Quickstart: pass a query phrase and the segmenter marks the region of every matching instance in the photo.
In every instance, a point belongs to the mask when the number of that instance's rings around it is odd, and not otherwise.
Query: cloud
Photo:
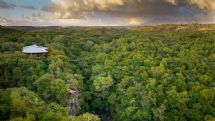
[[[104,18],[108,16],[112,18],[117,18],[122,20],[127,19],[128,24],[144,24],[143,20],[146,22],[157,18],[160,20],[165,21],[162,19],[167,19],[166,21],[172,20],[183,21],[198,20],[199,15],[211,15],[215,10],[215,0],[52,0],[52,3],[47,5],[42,8],[43,11],[50,12],[54,18],[59,19],[91,19],[95,18],[100,19]]]
[[[30,5],[22,5],[19,7],[27,9],[34,10],[36,9],[34,6]]]
[[[30,16],[22,15],[22,20],[25,21],[32,22],[32,16]]]
[[[210,10],[215,10],[215,0],[188,0],[189,5],[199,7],[197,8]]]
[[[11,22],[13,21],[4,17],[1,17],[0,15],[0,25],[4,25],[9,22]]]
[[[40,19],[35,17],[29,16],[24,16],[23,14],[22,19],[7,19],[9,18],[0,17],[0,25],[7,26],[47,26],[51,25],[56,26],[56,24],[58,25],[62,25],[64,24],[59,24],[59,21],[57,24],[56,20],[50,20],[52,21],[48,20]]]
[[[34,13],[33,12],[32,17],[36,19],[41,21],[42,20],[47,20],[52,19],[50,17],[46,15],[42,12],[40,11],[41,12]]]
[[[16,20],[12,20],[12,19],[0,16],[0,25],[5,25],[3,26],[10,24],[16,24],[20,21]]]
[[[173,5],[177,5],[177,0],[166,0],[165,2],[169,3]]]
[[[65,24],[66,25],[94,25],[92,26],[99,25],[103,26],[116,25],[145,25],[152,24],[175,23],[210,23],[215,22],[215,0],[51,0],[50,3],[42,7],[41,11],[34,13],[32,13],[36,11],[30,11],[32,15],[26,14],[29,16],[22,16],[23,21],[33,22],[34,23],[41,22],[45,22],[53,24],[59,23],[61,25]],[[0,0],[0,9],[12,9],[16,7],[16,5],[8,3],[4,0]],[[19,6],[20,7],[33,10],[36,9],[34,6],[26,4]],[[20,11],[16,11],[22,14]]]
[[[66,18],[64,19],[72,18],[76,17],[78,13],[80,17],[81,16],[86,16],[90,14],[94,14],[97,12],[108,13],[112,15],[116,14],[117,15],[124,15],[132,16],[136,15],[140,16],[151,15],[175,15],[179,14],[178,9],[178,8],[183,7],[195,8],[201,10],[203,9],[208,10],[215,10],[215,0],[158,0],[106,0],[52,0],[52,3],[45,6],[41,9],[48,12],[52,12],[56,18]]]
[[[23,21],[32,22],[45,22],[53,19],[49,16],[40,11],[38,12],[32,13],[32,15],[28,16],[30,15],[26,16],[28,15],[22,15],[22,19]]]
[[[137,25],[141,25],[143,22],[143,20],[139,18],[131,18],[128,20],[128,24],[131,25],[136,26]]]
[[[7,19],[3,17],[0,17],[0,24],[7,22]]]
[[[14,18],[10,17],[10,18],[0,16],[0,25],[11,26],[29,26],[33,25],[34,26],[39,26],[41,25],[46,26],[50,24],[48,23],[53,23],[50,21],[56,21],[54,20],[49,16],[40,11],[38,12],[33,13],[30,15],[24,15],[24,14],[19,17],[21,18]]]
[[[8,3],[3,0],[0,0],[0,9],[13,9],[17,6],[14,4]]]

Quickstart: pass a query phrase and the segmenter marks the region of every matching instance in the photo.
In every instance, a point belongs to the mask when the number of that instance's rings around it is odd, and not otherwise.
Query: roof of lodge
[[[39,53],[47,53],[48,52],[47,49],[49,48],[46,47],[34,45],[30,45],[30,46],[23,47],[23,51],[21,52],[26,53],[36,54]]]

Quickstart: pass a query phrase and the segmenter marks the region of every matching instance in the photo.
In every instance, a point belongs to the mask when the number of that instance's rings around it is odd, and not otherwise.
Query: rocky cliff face
[[[79,94],[79,91],[71,90],[69,90],[70,96],[71,94],[71,99],[69,111],[69,115],[72,116],[77,115],[80,109],[80,106],[78,98]]]

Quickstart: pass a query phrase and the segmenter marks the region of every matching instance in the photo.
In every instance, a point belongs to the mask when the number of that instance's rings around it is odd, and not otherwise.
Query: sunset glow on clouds
[[[90,26],[126,26],[149,25],[169,23],[214,23],[215,9],[215,0],[21,0],[22,2],[19,0],[0,0],[0,25],[17,25],[21,26],[25,25],[40,26]]]

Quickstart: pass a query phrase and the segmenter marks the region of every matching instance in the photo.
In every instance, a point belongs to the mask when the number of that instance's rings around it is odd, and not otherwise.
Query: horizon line
[[[215,23],[161,23],[163,24],[158,24],[142,25],[67,25],[69,26],[65,25],[67,26],[59,25],[50,25],[44,26],[46,25],[42,26],[44,25],[37,25],[39,26],[35,25],[0,25],[0,26],[7,27],[141,27],[154,26],[169,25],[215,25]]]

